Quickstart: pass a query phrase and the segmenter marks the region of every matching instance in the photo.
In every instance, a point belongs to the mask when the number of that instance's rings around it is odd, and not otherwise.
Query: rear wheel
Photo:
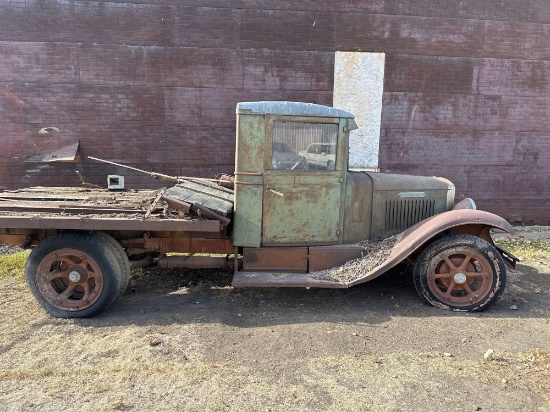
[[[413,274],[415,287],[421,299],[424,303],[444,309],[459,311],[483,311],[494,305],[504,291],[506,282],[506,271],[504,263],[500,255],[492,245],[483,239],[469,235],[449,235],[434,242],[421,253],[415,263]]]
[[[103,236],[91,233],[65,233],[45,240],[41,243],[31,252],[25,266],[25,276],[31,292],[43,308],[54,317],[72,318],[91,317],[100,313],[110,306],[119,295],[125,281],[120,261],[110,242]]]
[[[120,243],[114,238],[110,235],[104,232],[98,231],[100,232],[92,232],[96,235],[104,238],[106,242],[108,242],[111,247],[111,251],[115,253],[120,269],[120,276],[118,280],[120,281],[118,288],[118,293],[117,298],[122,295],[127,288],[128,287],[131,274],[131,268],[129,260],[127,255]]]

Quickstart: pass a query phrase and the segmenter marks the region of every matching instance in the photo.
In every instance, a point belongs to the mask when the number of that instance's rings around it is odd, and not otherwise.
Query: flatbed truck
[[[507,267],[513,267],[518,259],[493,243],[491,230],[511,232],[512,228],[506,220],[488,212],[477,210],[473,200],[466,198],[455,204],[455,187],[448,179],[348,170],[349,133],[357,127],[352,113],[326,106],[295,102],[242,102],[236,108],[236,156],[234,176],[218,184],[204,179],[182,178],[164,190],[112,192],[103,190],[59,188],[44,191],[39,189],[0,193],[0,243],[13,244],[32,249],[25,266],[25,276],[30,290],[40,305],[53,316],[66,318],[91,317],[104,311],[126,290],[134,262],[153,261],[165,267],[212,268],[233,270],[233,287],[290,287],[347,288],[374,279],[405,260],[411,261],[414,285],[422,302],[444,309],[460,311],[481,311],[493,306],[505,289]],[[317,275],[357,259],[370,260],[363,244],[382,241],[389,238],[394,239],[381,262],[345,280]],[[317,153],[314,165],[302,155],[311,146],[331,147],[330,153]]]

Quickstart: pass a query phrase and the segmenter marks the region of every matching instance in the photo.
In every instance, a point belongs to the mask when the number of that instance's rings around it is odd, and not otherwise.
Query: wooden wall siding
[[[131,0],[101,1],[7,0],[0,2],[0,187],[13,188],[32,185],[79,185],[75,170],[79,170],[90,183],[105,184],[107,174],[122,173],[130,187],[159,185],[148,177],[108,165],[87,162],[72,164],[45,164],[24,162],[39,146],[80,139],[82,156],[96,156],[163,173],[209,177],[221,172],[232,172],[235,146],[235,103],[250,100],[296,100],[332,105],[334,51],[374,51],[387,53],[382,118],[380,167],[394,172],[445,176],[455,182],[458,196],[472,196],[482,208],[516,221],[550,224],[550,42],[550,3],[546,0],[483,2],[475,0],[420,0],[406,3],[400,0],[347,0],[343,2],[272,0],[194,0]],[[58,126],[60,134],[38,134],[41,127]]]

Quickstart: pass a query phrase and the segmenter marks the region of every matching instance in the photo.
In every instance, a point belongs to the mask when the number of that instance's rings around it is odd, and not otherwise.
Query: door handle
[[[278,196],[282,197],[285,195],[281,192],[277,191],[272,188],[268,186],[267,186],[265,190],[270,192],[273,193]]]

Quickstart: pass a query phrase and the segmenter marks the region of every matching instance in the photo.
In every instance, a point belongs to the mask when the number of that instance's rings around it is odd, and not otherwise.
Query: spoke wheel
[[[431,291],[439,300],[457,305],[469,305],[477,303],[482,300],[491,289],[493,278],[493,272],[489,262],[481,253],[474,249],[467,247],[460,247],[438,253],[431,261],[428,268],[428,275],[427,284]]]
[[[50,253],[41,261],[38,267],[36,279],[39,292],[54,306],[63,310],[79,310],[87,308],[94,304],[100,296],[103,289],[103,273],[95,260],[88,254],[72,248],[63,248]]]
[[[91,317],[100,313],[110,306],[119,295],[127,283],[126,273],[130,270],[121,259],[119,252],[114,247],[111,241],[104,235],[92,232],[68,232],[46,239],[33,249],[25,265],[25,276],[30,290],[40,305],[50,314],[55,317],[72,318]]]
[[[462,311],[479,311],[486,310],[496,302],[504,290],[506,281],[506,271],[504,263],[500,255],[491,244],[477,237],[469,235],[449,235],[432,243],[420,254],[415,263],[413,275],[416,290],[424,303],[446,309]]]

